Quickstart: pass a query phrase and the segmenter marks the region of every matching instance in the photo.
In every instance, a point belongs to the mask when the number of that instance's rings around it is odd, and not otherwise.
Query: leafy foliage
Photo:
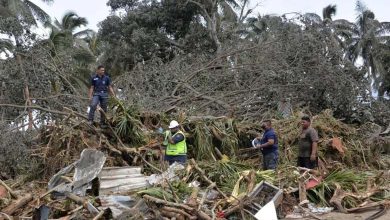
[[[138,146],[145,143],[146,140],[144,135],[143,126],[138,118],[140,117],[138,109],[132,105],[127,105],[119,100],[115,99],[112,100],[113,104],[113,108],[115,109],[114,114],[112,121],[116,126],[116,131],[121,138],[125,141],[133,145],[134,146]]]

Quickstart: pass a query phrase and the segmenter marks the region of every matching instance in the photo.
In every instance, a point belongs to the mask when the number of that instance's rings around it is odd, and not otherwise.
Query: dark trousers
[[[165,155],[165,158],[164,159],[169,162],[169,165],[174,164],[172,163],[177,162],[183,165],[185,164],[187,159],[187,155],[175,155],[177,156],[169,155]]]
[[[94,120],[94,116],[98,103],[104,112],[105,113],[107,112],[108,102],[108,97],[109,99],[108,93],[104,92],[105,93],[94,93],[90,106],[89,114],[88,115],[88,119],[89,121],[93,121]],[[106,123],[105,122],[105,117],[103,113],[101,113],[100,122],[102,124]]]
[[[268,153],[263,153],[263,169],[266,170],[275,170],[277,168],[278,160],[278,153],[276,152],[270,152]]]
[[[310,158],[311,157],[298,157],[297,165],[298,167],[302,167],[310,169],[313,169],[317,167],[318,165],[318,156],[315,161],[311,161]]]

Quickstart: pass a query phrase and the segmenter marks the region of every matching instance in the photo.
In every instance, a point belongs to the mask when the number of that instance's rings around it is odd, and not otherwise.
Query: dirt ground
[[[347,220],[364,220],[376,213],[378,211],[368,211],[370,212],[356,213],[350,214],[346,214],[335,212],[329,213],[325,215],[322,216],[324,220],[340,220],[338,219]],[[386,213],[378,218],[375,219],[377,220],[389,220],[390,218],[390,213],[387,209]]]
[[[364,220],[376,213],[378,211],[369,211],[367,212],[360,213],[346,214],[336,212],[332,212],[324,215],[318,216],[324,220]],[[377,220],[389,220],[390,218],[390,213],[387,209],[386,213],[378,218],[375,219]],[[313,219],[315,218],[304,218],[306,220]],[[287,220],[289,219],[284,219]]]

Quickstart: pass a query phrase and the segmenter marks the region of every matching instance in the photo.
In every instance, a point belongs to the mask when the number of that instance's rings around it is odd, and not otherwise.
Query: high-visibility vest
[[[178,134],[182,134],[184,138],[183,140],[175,144],[168,143],[168,145],[166,149],[166,155],[172,155],[170,156],[181,155],[186,155],[187,151],[186,141],[184,133],[180,131],[179,131],[173,135],[172,138],[174,138],[174,136]]]

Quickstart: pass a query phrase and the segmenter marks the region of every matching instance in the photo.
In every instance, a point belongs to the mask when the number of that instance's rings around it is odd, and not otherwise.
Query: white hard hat
[[[179,126],[179,123],[177,121],[173,120],[172,120],[169,125],[169,129],[175,128]]]

